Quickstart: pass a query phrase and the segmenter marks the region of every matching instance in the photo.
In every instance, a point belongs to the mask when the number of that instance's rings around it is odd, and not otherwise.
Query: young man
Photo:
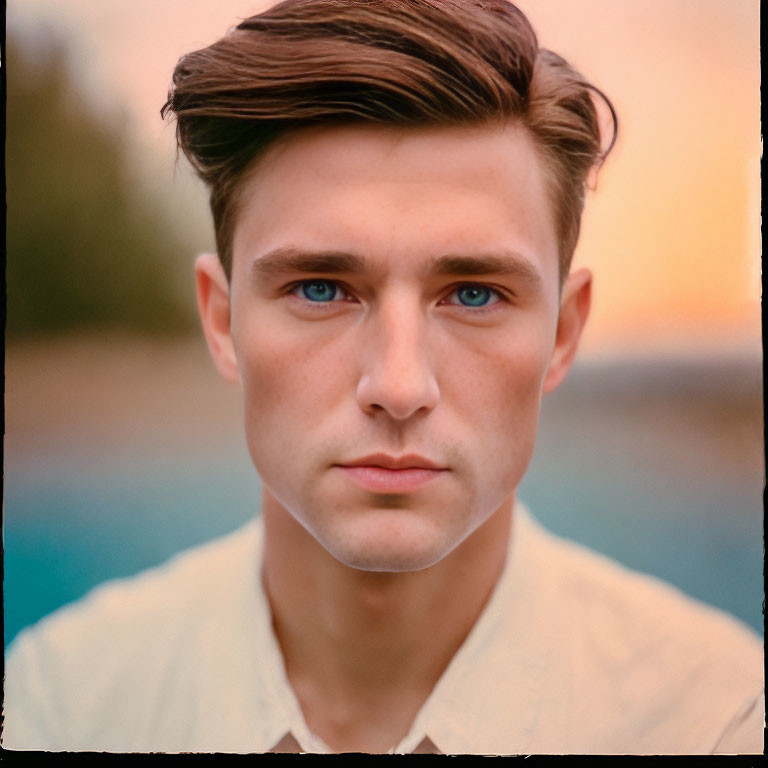
[[[167,106],[177,116],[179,143],[210,188],[219,255],[202,255],[196,265],[198,304],[210,351],[222,377],[242,387],[248,448],[264,484],[263,517],[229,537],[184,554],[159,569],[103,589],[21,636],[8,661],[5,747],[139,751],[546,753],[697,753],[762,751],[762,655],[760,642],[739,624],[665,586],[544,532],[517,500],[516,491],[532,453],[541,397],[564,380],[589,312],[591,275],[570,269],[588,176],[605,156],[591,87],[561,58],[540,48],[524,15],[504,0],[290,0],[243,22],[223,40],[180,60]]]

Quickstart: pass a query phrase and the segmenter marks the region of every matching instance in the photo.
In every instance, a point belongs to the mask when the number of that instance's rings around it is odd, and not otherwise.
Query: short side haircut
[[[488,125],[517,120],[529,130],[542,160],[557,229],[561,279],[567,274],[578,237],[588,173],[605,158],[616,140],[617,118],[609,99],[559,56],[538,46],[536,35],[524,14],[507,0],[285,0],[265,12],[246,19],[215,44],[180,58],[173,75],[173,84],[160,115],[175,114],[177,143],[209,188],[218,254],[228,278],[231,274],[233,233],[240,205],[239,198],[250,168],[275,139],[300,128],[321,125],[368,123],[398,126]],[[601,97],[612,114],[613,134],[604,150],[594,96]]]

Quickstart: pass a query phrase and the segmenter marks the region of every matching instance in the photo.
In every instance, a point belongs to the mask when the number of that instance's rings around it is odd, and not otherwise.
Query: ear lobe
[[[239,383],[239,375],[230,326],[230,303],[228,282],[222,266],[216,254],[202,254],[197,259],[195,265],[196,290],[198,309],[204,333],[211,356],[221,376],[228,382]]]
[[[563,381],[575,357],[581,335],[589,314],[591,303],[592,274],[587,269],[581,269],[568,275],[562,290],[561,307],[558,322],[555,343],[543,387],[545,393],[552,391]]]

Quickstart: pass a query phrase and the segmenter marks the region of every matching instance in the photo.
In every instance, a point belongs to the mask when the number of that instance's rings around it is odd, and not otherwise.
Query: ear
[[[228,281],[217,254],[202,254],[196,259],[195,268],[196,289],[198,309],[204,333],[211,356],[221,376],[227,381],[234,383],[240,382],[237,361],[230,329],[230,302]]]
[[[564,379],[574,359],[582,332],[588,318],[591,302],[592,274],[587,269],[582,269],[568,275],[562,289],[561,305],[557,328],[555,343],[543,387],[545,393],[554,390]]]

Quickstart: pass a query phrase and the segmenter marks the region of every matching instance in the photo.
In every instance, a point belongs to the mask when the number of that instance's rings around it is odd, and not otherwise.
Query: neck
[[[288,678],[297,696],[309,728],[334,749],[346,751],[385,751],[406,735],[411,722],[480,615],[504,566],[510,530],[512,499],[508,501],[444,559],[422,571],[399,573],[370,572],[353,569],[336,560],[265,490],[264,504],[265,540],[263,577],[272,611],[275,632],[283,654]]]

